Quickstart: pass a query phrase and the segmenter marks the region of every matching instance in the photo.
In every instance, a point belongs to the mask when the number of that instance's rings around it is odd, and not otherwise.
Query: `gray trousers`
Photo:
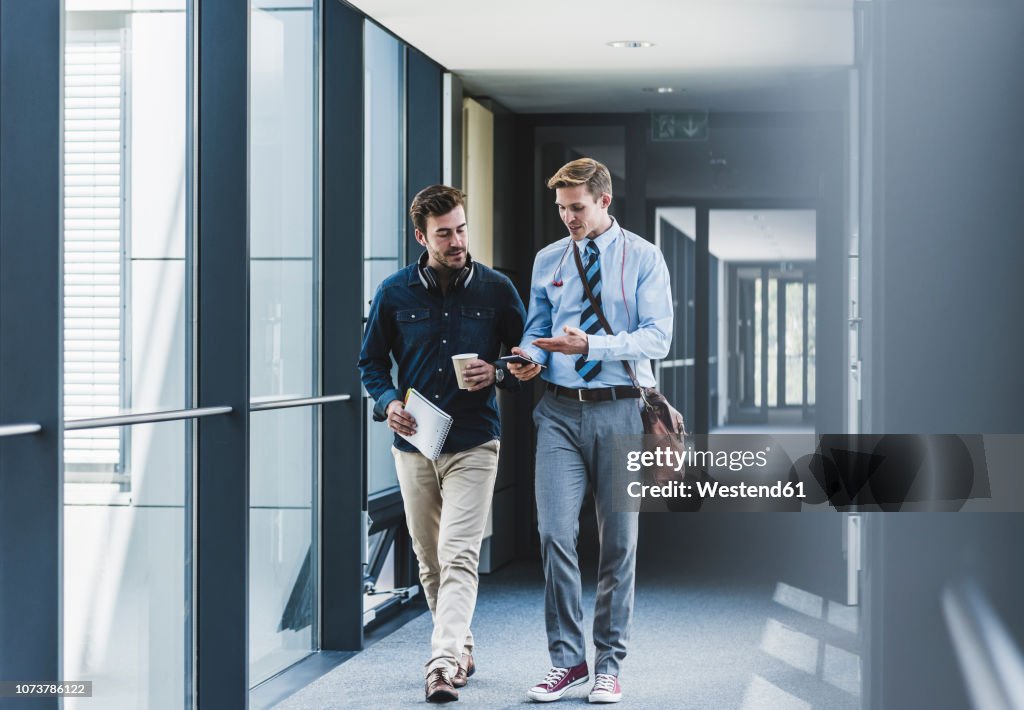
[[[532,414],[537,428],[536,479],[535,486],[542,560],[545,576],[545,616],[551,665],[571,668],[587,659],[583,627],[582,588],[577,552],[580,511],[588,486],[594,491],[600,550],[593,637],[596,649],[595,672],[616,675],[625,656],[632,618],[638,521],[638,512],[616,512],[613,500],[626,462],[613,453],[624,436],[635,435],[638,440],[643,431],[636,398],[604,402],[579,402],[546,392]]]

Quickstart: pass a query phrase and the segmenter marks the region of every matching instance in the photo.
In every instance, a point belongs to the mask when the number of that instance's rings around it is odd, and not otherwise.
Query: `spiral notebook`
[[[408,388],[404,404],[405,411],[412,415],[417,425],[415,434],[411,436],[399,435],[415,447],[425,456],[431,460],[436,460],[440,454],[449,432],[453,423],[453,418],[435,405],[413,388]]]

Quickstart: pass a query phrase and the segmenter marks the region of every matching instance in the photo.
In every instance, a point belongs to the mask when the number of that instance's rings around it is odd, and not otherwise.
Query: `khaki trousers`
[[[431,656],[426,665],[427,674],[436,667],[444,667],[454,677],[460,654],[473,652],[473,640],[470,627],[477,595],[479,551],[492,501],[500,442],[493,440],[466,451],[441,455],[435,462],[418,453],[403,452],[392,446],[408,527],[419,565],[419,576],[434,623],[431,641]]]

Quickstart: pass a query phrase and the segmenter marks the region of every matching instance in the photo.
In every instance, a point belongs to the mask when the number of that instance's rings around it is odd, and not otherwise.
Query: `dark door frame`
[[[652,241],[656,228],[656,211],[660,208],[678,207],[696,209],[696,252],[694,272],[696,294],[707,294],[710,285],[709,218],[711,210],[727,210],[752,209],[775,210],[811,209],[820,214],[821,206],[816,198],[710,198],[706,197],[694,198],[646,199],[646,221],[647,233]],[[694,394],[695,408],[688,427],[695,434],[707,434],[709,427],[710,377],[710,340],[708,330],[710,326],[710,311],[708,298],[697,298],[695,304],[695,363]],[[816,241],[820,243],[820,229]]]

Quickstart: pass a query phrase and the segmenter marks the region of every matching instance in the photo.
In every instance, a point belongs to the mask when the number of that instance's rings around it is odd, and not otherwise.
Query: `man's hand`
[[[495,372],[495,368],[492,364],[480,359],[474,359],[469,361],[463,370],[462,380],[467,386],[467,391],[476,391],[494,384],[496,379]]]
[[[527,381],[535,377],[541,370],[540,364],[532,364],[526,365],[514,363],[508,363],[508,369],[511,374],[521,381]],[[511,354],[520,355],[528,357],[528,354],[524,352],[518,347],[512,347]]]
[[[403,435],[410,436],[414,434],[416,430],[416,423],[415,418],[404,410],[404,405],[403,401],[399,399],[394,399],[386,408],[387,423],[389,428],[394,431]]]
[[[566,326],[562,330],[567,334],[564,336],[535,339],[532,344],[546,351],[568,354],[588,354],[589,346],[587,334],[579,328]]]

